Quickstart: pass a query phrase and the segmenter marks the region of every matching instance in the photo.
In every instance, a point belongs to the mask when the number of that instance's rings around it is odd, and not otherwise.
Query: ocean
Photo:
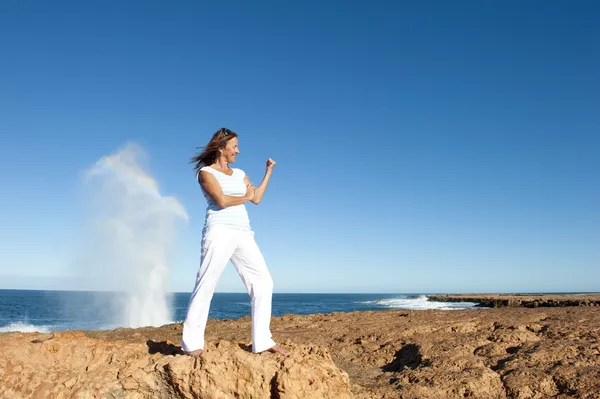
[[[20,331],[25,332],[45,332],[71,330],[105,330],[128,326],[117,317],[120,293],[104,292],[65,291],[5,290],[0,290],[0,332]],[[464,302],[450,303],[429,301],[426,295],[418,294],[305,294],[275,293],[273,297],[272,314],[277,317],[286,314],[305,314],[394,309],[420,310],[431,309],[477,309],[476,304]],[[232,319],[250,315],[250,297],[245,293],[214,293],[209,318]],[[190,293],[172,293],[169,299],[173,322],[184,321]]]

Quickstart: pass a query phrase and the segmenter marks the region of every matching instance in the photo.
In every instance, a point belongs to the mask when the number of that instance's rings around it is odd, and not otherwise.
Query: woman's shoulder
[[[196,179],[199,184],[201,184],[201,172],[205,172],[210,174],[216,177],[215,173],[213,172],[217,172],[215,170],[208,166],[204,166],[197,170],[196,177]]]
[[[209,166],[203,166],[198,170],[198,174],[200,172],[207,172],[211,174],[214,174],[219,171],[217,171],[213,168]]]
[[[242,176],[245,176],[245,172],[241,169],[237,168],[232,168],[233,172],[238,174]]]

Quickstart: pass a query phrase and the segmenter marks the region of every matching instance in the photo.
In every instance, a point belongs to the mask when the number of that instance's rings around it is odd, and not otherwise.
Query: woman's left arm
[[[256,186],[254,195],[250,202],[258,205],[262,199],[264,194],[266,190],[274,167],[276,162],[270,158],[266,162],[266,171],[262,181],[258,186]],[[249,179],[246,175],[244,179],[247,186],[251,183]]]

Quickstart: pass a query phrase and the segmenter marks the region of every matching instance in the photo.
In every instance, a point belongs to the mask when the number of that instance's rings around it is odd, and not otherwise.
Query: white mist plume
[[[115,295],[123,302],[118,303],[116,324],[129,327],[156,326],[172,322],[170,307],[169,284],[168,253],[176,237],[176,223],[178,219],[187,220],[188,216],[183,206],[173,197],[161,195],[157,182],[142,168],[147,156],[140,147],[134,144],[128,144],[113,155],[102,157],[86,172],[84,178],[86,203],[89,207],[88,224],[89,240],[84,258],[79,264],[93,279],[96,289],[125,292],[125,298]]]

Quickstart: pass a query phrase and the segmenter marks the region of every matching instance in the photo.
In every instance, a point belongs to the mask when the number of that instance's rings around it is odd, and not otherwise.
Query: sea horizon
[[[111,330],[117,328],[133,328],[147,326],[156,326],[180,322],[185,319],[190,293],[174,292],[163,294],[158,294],[152,298],[143,298],[117,291],[55,290],[0,289],[0,332],[48,332],[70,330]],[[440,302],[429,300],[431,295],[455,295],[451,293],[286,293],[278,292],[273,294],[272,315],[277,317],[287,314],[304,315],[340,312],[397,310],[476,310],[486,308],[477,302]],[[215,292],[211,304],[209,318],[222,319],[235,319],[251,315],[250,298],[246,292]],[[521,293],[516,295],[560,295],[589,294],[584,292]],[[161,303],[166,311],[161,314],[159,310]],[[489,295],[498,295],[494,293],[485,293]],[[483,294],[469,293],[475,295]]]
[[[341,291],[337,292],[325,291],[274,291],[274,294],[297,294],[342,295],[346,294],[367,295],[472,295],[566,295],[593,294],[600,294],[600,291],[435,291],[413,292],[388,292],[384,291],[380,292],[376,291]],[[52,292],[78,292],[101,293],[127,293],[127,291],[109,290],[92,290],[62,289],[50,288],[46,289],[26,288],[0,288],[0,291],[29,291]],[[226,294],[245,294],[245,291],[215,291],[215,293]],[[191,291],[168,291],[167,294],[187,294],[191,292]]]

